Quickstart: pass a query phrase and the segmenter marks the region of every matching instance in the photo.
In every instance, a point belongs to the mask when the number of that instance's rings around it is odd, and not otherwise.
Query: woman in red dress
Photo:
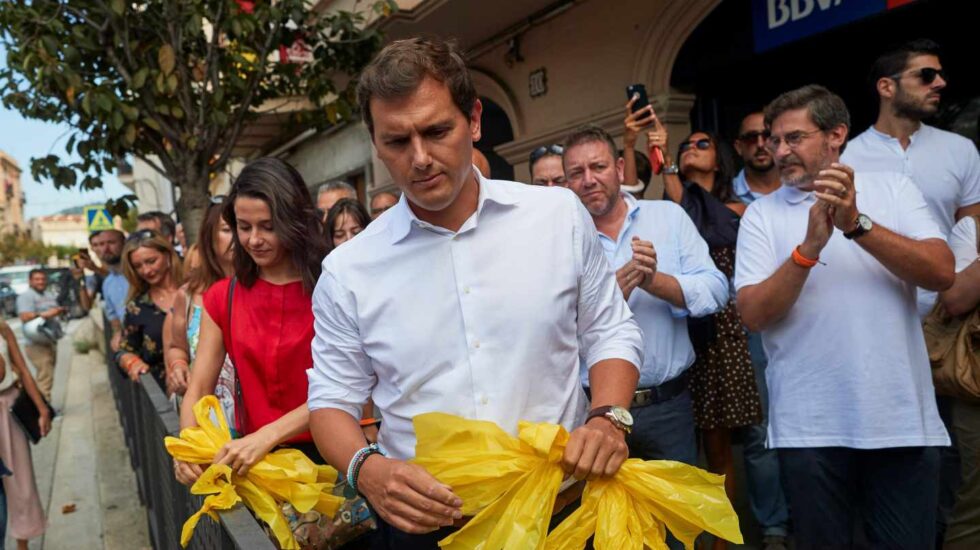
[[[199,345],[180,413],[182,428],[196,425],[192,407],[201,397],[213,393],[227,351],[237,372],[236,419],[231,419],[243,437],[231,441],[216,454],[215,463],[227,464],[242,475],[269,452],[282,445],[300,449],[315,462],[321,462],[308,430],[307,387],[306,370],[312,366],[311,343],[314,334],[311,298],[328,246],[304,179],[288,164],[274,158],[260,158],[245,167],[235,182],[223,210],[224,219],[233,230],[234,278],[221,280],[204,293]],[[175,461],[175,474],[180,482],[191,485],[203,471],[202,466]]]

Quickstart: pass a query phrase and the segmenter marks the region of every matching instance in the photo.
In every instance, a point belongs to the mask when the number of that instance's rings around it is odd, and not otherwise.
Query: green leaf
[[[121,108],[124,116],[130,121],[134,121],[138,119],[139,115],[139,110],[135,107],[128,105],[123,105]]]
[[[177,91],[178,84],[178,78],[176,74],[170,74],[167,78],[167,91],[171,94]]]
[[[168,44],[163,44],[158,51],[158,61],[160,68],[165,75],[170,75],[174,70],[176,62],[175,59],[175,55],[173,47]]]
[[[100,93],[96,95],[95,100],[98,107],[102,110],[108,113],[112,111],[112,103],[111,99],[108,95]]]
[[[125,0],[111,0],[110,5],[111,10],[118,16],[122,16],[125,11]]]
[[[41,40],[45,50],[52,56],[56,56],[58,52],[58,43],[54,36],[50,35],[45,35],[41,37]]]
[[[136,127],[132,124],[128,124],[126,127],[122,137],[123,144],[129,148],[133,147],[136,139],[137,133]]]
[[[125,123],[124,117],[120,110],[114,110],[112,113],[111,122],[113,130],[117,131],[121,129]]]
[[[91,116],[91,93],[86,93],[83,97],[81,102],[83,111],[87,116]]]
[[[157,122],[153,118],[146,117],[142,121],[145,126],[152,129],[159,132],[161,128]]]
[[[137,90],[143,87],[149,74],[149,69],[145,67],[140,69],[133,75],[132,82],[132,87]]]
[[[184,115],[183,111],[180,107],[175,105],[176,106],[171,107],[170,111],[174,118],[179,119],[177,120],[183,119]]]

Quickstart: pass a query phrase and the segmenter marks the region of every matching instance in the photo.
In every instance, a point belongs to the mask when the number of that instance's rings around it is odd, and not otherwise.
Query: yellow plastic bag
[[[628,460],[614,478],[587,483],[580,507],[551,533],[547,533],[555,498],[564,475],[559,463],[570,434],[561,426],[543,423],[519,422],[519,435],[516,439],[491,422],[469,420],[441,413],[427,413],[413,418],[417,441],[415,461],[452,489],[463,501],[463,515],[474,516],[463,528],[440,542],[440,547],[452,550],[495,550],[515,548],[559,550],[581,548],[594,533],[596,550],[641,550],[645,546],[662,549],[667,528],[690,549],[694,538],[704,530],[741,544],[738,519],[724,491],[724,478],[678,462]]]
[[[332,518],[345,499],[331,494],[337,471],[328,466],[318,466],[297,449],[281,449],[270,453],[251,468],[245,477],[238,476],[226,465],[211,464],[217,451],[232,438],[216,396],[206,396],[194,405],[194,414],[199,426],[182,430],[179,438],[167,437],[164,443],[172,457],[185,462],[211,465],[190,489],[193,494],[207,495],[201,509],[185,522],[181,536],[181,545],[186,547],[201,516],[206,514],[217,520],[214,510],[227,510],[241,501],[262,521],[268,525],[283,550],[300,549],[282,512],[280,504],[288,501],[300,514],[313,510]],[[217,426],[212,420],[212,412],[217,420]]]
[[[453,490],[463,501],[463,515],[474,517],[461,529],[440,542],[440,547],[455,550],[518,548],[531,550],[543,548],[554,502],[564,474],[559,462],[569,435],[562,426],[521,422],[519,426],[520,438],[513,438],[492,422],[472,421],[441,413],[427,413],[413,418],[417,441],[415,462]]]

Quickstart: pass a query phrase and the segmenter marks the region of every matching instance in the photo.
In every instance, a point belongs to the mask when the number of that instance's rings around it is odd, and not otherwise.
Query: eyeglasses
[[[756,144],[761,137],[764,146],[770,136],[770,132],[767,130],[762,131],[749,131],[742,134],[737,137],[739,141],[747,145]]]
[[[791,132],[782,137],[772,135],[766,139],[766,148],[775,153],[784,141],[790,149],[796,149],[802,143],[804,139],[821,132],[821,130],[817,129],[809,132],[797,131]]]
[[[680,144],[679,149],[679,153],[683,153],[692,147],[695,147],[700,150],[706,150],[710,148],[711,144],[711,139],[703,138],[695,141],[687,141]]]
[[[529,165],[532,165],[541,158],[549,154],[553,155],[562,156],[564,151],[563,146],[556,144],[551,144],[553,145],[542,146],[531,152]]]
[[[924,68],[908,73],[908,76],[917,76],[924,84],[928,85],[933,83],[937,76],[941,78],[945,81],[946,79],[946,74],[942,69],[938,69],[931,67],[924,67]],[[903,72],[900,72],[889,76],[894,80],[899,80],[907,74]]]

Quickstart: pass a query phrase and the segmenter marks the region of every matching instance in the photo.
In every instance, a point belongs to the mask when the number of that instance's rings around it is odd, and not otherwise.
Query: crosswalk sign
[[[112,221],[112,216],[106,208],[95,206],[89,206],[84,209],[87,225],[87,229],[90,233],[98,231],[102,231],[114,229]]]

